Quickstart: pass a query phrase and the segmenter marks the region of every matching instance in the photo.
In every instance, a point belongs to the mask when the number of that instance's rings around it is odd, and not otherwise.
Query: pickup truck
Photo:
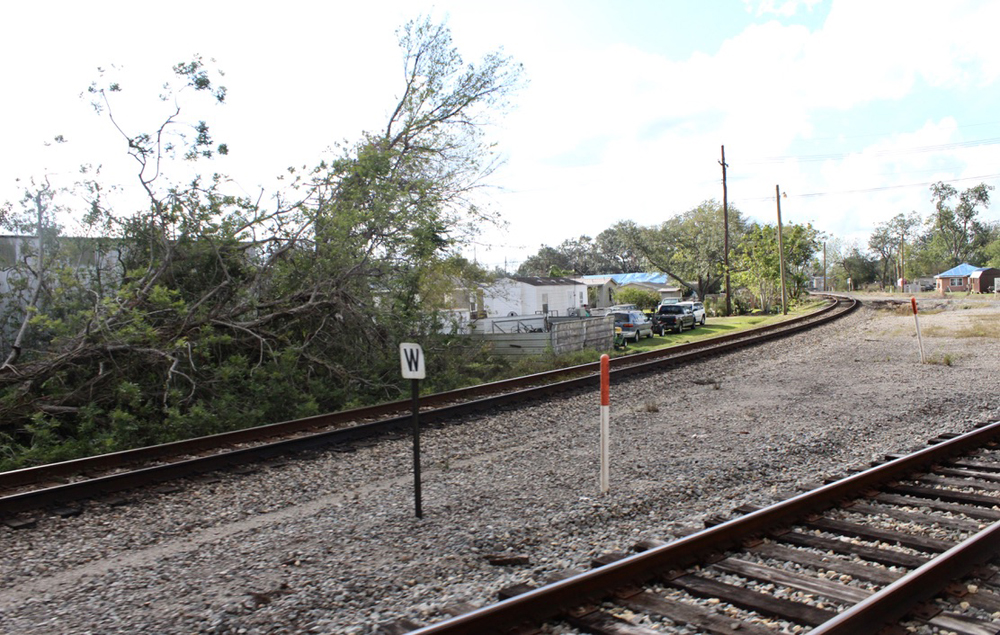
[[[693,313],[689,307],[683,306],[678,304],[660,305],[653,316],[653,332],[659,335],[663,335],[668,329],[681,334],[685,328],[693,329],[695,326],[695,318]]]

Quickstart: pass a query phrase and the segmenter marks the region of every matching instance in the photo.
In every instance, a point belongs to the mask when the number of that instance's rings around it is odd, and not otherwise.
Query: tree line
[[[793,298],[807,287],[811,275],[827,276],[829,287],[842,289],[872,287],[887,289],[896,286],[900,278],[930,277],[965,262],[978,266],[1000,267],[1000,223],[981,220],[981,212],[988,208],[993,187],[983,183],[962,191],[942,181],[930,187],[932,210],[925,219],[914,211],[877,224],[865,246],[820,233],[809,223],[783,225],[787,288]],[[544,246],[518,266],[517,275],[550,276],[650,272],[663,272],[688,294],[704,299],[706,295],[722,293],[725,268],[722,205],[711,199],[658,225],[640,226],[630,220],[616,223],[593,239],[587,236],[567,240],[555,247]],[[751,221],[730,205],[729,209],[731,286],[740,310],[770,310],[780,299],[780,265],[776,225]]]
[[[592,239],[588,236],[567,240],[555,247],[544,246],[520,265],[518,275],[545,276],[648,272],[662,272],[688,295],[704,300],[707,295],[724,292],[725,242],[722,204],[710,199],[687,211],[676,215],[657,225],[641,226],[631,220],[618,222]],[[734,206],[728,206],[731,286],[739,311],[761,310],[769,311],[780,302],[781,287],[776,226],[750,221]],[[817,254],[822,248],[823,235],[809,223],[801,224],[790,223],[783,226],[783,241],[785,250],[786,282],[793,297],[806,288]]]

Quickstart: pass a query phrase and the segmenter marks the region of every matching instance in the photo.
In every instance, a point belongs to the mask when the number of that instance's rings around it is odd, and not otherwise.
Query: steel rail
[[[20,469],[0,473],[0,489],[10,489],[31,483],[60,478],[76,474],[117,468],[128,463],[148,462],[166,457],[189,455],[215,448],[253,442],[319,428],[328,428],[352,422],[406,412],[410,407],[409,399],[342,411],[167,443]],[[425,408],[466,400],[471,397],[508,391],[534,384],[555,382],[560,378],[599,372],[599,362],[586,364],[422,396],[421,405]],[[656,359],[714,347],[723,343],[760,335],[820,318],[837,307],[838,302],[832,302],[818,311],[786,321],[698,341],[611,360],[611,367],[615,369]]]
[[[814,635],[876,635],[886,626],[896,623],[923,602],[941,593],[945,584],[968,575],[972,570],[994,557],[1000,550],[1000,522],[994,523],[971,538],[959,544],[903,577],[870,597],[809,632]]]
[[[1000,420],[973,431],[748,514],[663,545],[451,619],[413,631],[412,635],[452,635],[503,632],[524,622],[550,619],[583,603],[606,597],[617,589],[644,582],[660,575],[683,568],[715,553],[723,552],[749,538],[792,525],[807,516],[833,507],[842,501],[856,498],[874,487],[900,479],[954,456],[962,454],[1000,437]],[[890,599],[898,601],[900,591],[894,591]],[[856,632],[846,629],[837,633]]]
[[[401,431],[411,419],[407,414],[378,421],[314,433],[257,446],[231,450],[207,456],[181,460],[0,497],[0,515],[7,515],[155,484],[289,453]],[[0,474],[0,486],[33,483],[70,474],[120,467],[124,464],[159,459],[252,440],[240,437],[238,431],[158,446],[47,465]],[[726,336],[702,340],[696,348],[685,345],[671,348],[676,354],[641,357],[646,360],[617,368],[612,372],[619,377],[656,370],[666,365],[675,365],[796,333],[840,317],[857,307],[855,300],[841,313],[834,312],[837,302],[809,315],[811,321],[791,320],[758,329],[741,333],[743,337]],[[432,423],[466,414],[594,385],[600,379],[594,364],[587,364],[565,370],[588,374],[527,389],[432,409],[420,414],[424,423]],[[370,415],[371,409],[359,409],[265,426],[272,437],[278,434],[274,429],[282,426],[284,435],[330,424],[331,419],[343,420],[353,414],[356,421],[362,413]],[[462,391],[452,391],[427,397],[450,397],[439,401],[454,401]],[[711,347],[701,342],[714,342]],[[556,375],[547,373],[549,380]]]

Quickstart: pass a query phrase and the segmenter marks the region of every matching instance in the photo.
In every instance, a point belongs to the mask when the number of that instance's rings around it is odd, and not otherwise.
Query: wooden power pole
[[[732,315],[732,308],[730,290],[729,244],[728,203],[726,173],[727,165],[725,161],[724,144],[721,148],[722,181],[723,191],[723,212],[724,234],[724,276],[726,303],[726,316]]]
[[[787,315],[786,293],[785,274],[784,257],[781,216],[780,199],[781,195],[779,186],[776,184],[777,217],[778,221],[779,267],[781,282],[781,300],[782,314]]]
[[[823,244],[823,291],[826,292],[828,291],[827,284],[827,276],[826,253],[826,241]]]

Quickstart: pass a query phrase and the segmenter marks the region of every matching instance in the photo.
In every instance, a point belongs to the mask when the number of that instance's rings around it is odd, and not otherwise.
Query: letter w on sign
[[[411,343],[400,343],[400,354],[402,377],[405,379],[424,379],[426,375],[424,358],[422,350],[419,344]]]

